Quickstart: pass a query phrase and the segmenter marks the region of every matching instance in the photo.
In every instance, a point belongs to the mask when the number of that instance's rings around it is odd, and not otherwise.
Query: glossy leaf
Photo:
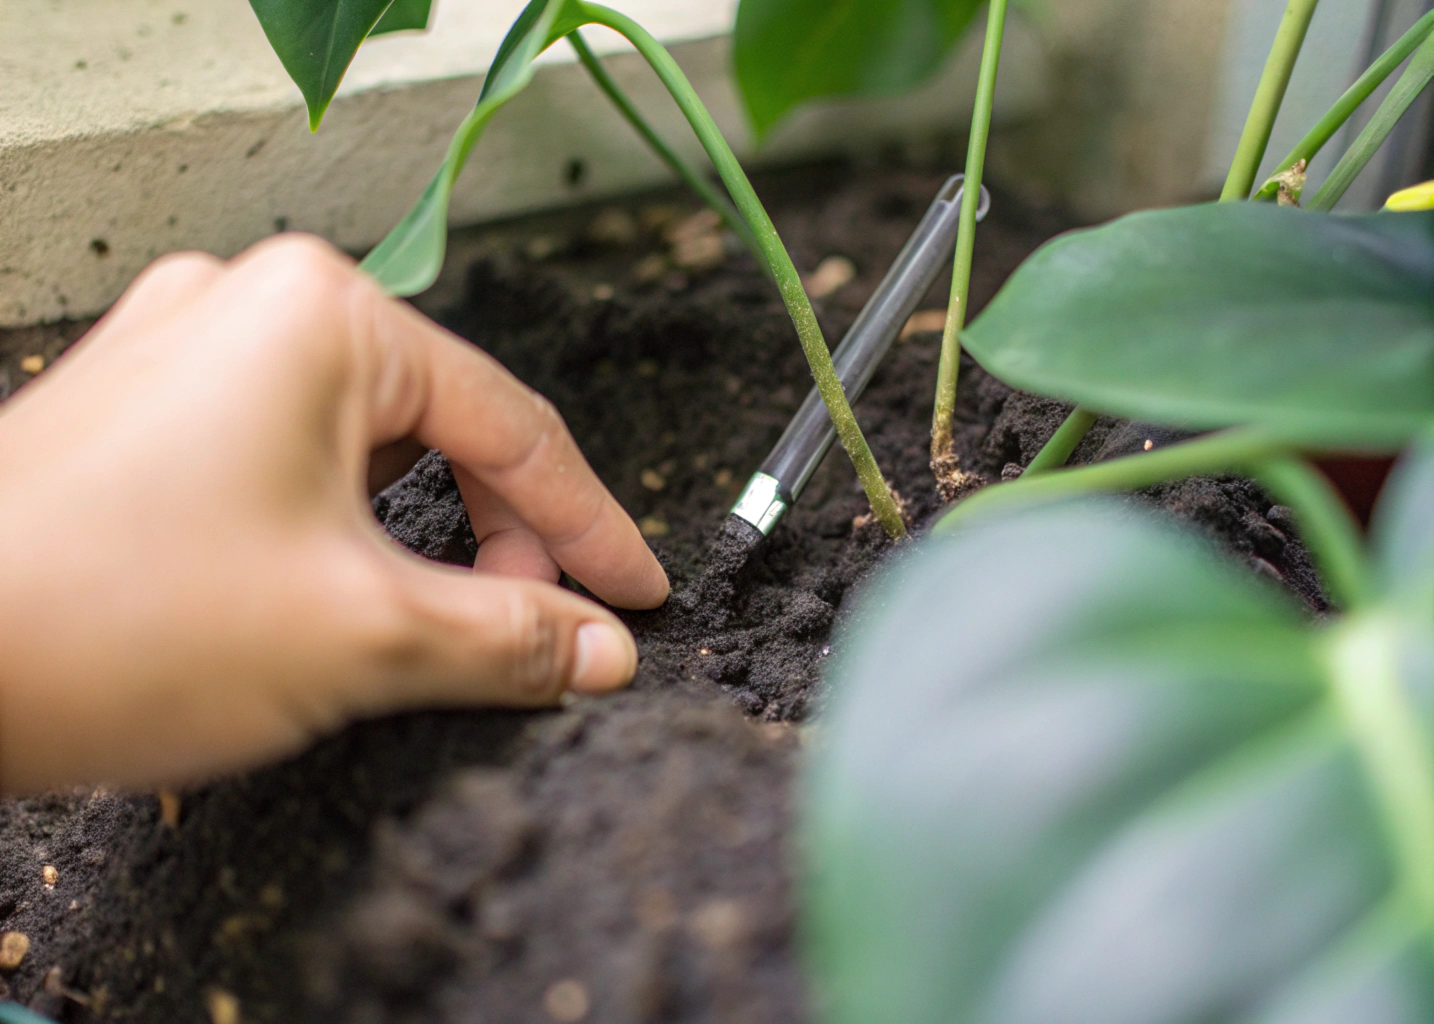
[[[316,130],[357,50],[379,22],[392,0],[249,0],[271,45],[290,76],[299,87],[307,103],[311,129]]]
[[[373,36],[400,31],[424,30],[428,27],[433,0],[393,0],[369,35]]]
[[[734,31],[735,74],[752,125],[759,138],[796,105],[819,97],[892,95],[913,87],[936,71],[955,40],[972,21],[981,0],[741,0]]]
[[[1063,235],[1034,254],[965,333],[962,341],[987,370],[1013,386],[1076,402],[1086,408],[1166,424],[1202,428],[1248,423],[1269,424],[1319,443],[1364,442],[1391,450],[1434,419],[1434,213],[1331,216],[1261,204],[1217,204],[1134,214],[1102,227]]]
[[[459,128],[449,146],[446,158],[418,201],[361,264],[391,294],[408,296],[426,289],[437,279],[446,253],[448,208],[454,184],[472,149],[497,111],[531,82],[534,59],[557,38],[582,22],[570,9],[569,0],[532,0],[510,29],[490,67],[478,103]]]
[[[804,840],[810,866],[804,905],[811,958],[830,1024],[1051,1024],[1414,1024],[1434,1019],[1434,904],[1419,897],[1405,843],[1392,823],[1377,746],[1380,717],[1347,715],[1333,663],[1356,663],[1342,638],[1391,613],[1383,607],[1332,630],[1319,630],[1273,588],[1216,558],[1202,543],[1111,500],[1054,506],[981,522],[917,549],[868,596],[835,674],[833,701],[807,781]],[[1390,749],[1413,736],[1426,754],[1434,706],[1415,701],[1428,716],[1403,715]],[[1390,691],[1394,701],[1434,682],[1422,676]]]

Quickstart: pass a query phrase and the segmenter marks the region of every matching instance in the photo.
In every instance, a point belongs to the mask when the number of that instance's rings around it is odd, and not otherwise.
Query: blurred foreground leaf
[[[807,100],[823,97],[892,95],[914,87],[937,70],[952,45],[973,19],[981,0],[741,0],[734,32],[734,59],[737,80],[754,130],[760,138],[793,107]]]
[[[1105,412],[1160,423],[1202,428],[1251,423],[1271,425],[1319,444],[1344,441],[1395,450],[1434,418],[1434,212],[1337,217],[1263,204],[1219,204],[1140,213],[1053,240],[1030,258],[962,337],[980,364],[1008,384]]]
[[[806,785],[806,930],[828,1021],[838,1024],[1052,1024],[1412,1024],[1434,1020],[1434,537],[1434,457],[1401,472],[1392,509],[1382,513],[1386,561],[1398,561],[1380,605],[1338,624],[1318,628],[1280,592],[1218,558],[1201,543],[1114,500],[1051,506],[973,525],[915,550],[869,597],[834,680],[833,702]]]

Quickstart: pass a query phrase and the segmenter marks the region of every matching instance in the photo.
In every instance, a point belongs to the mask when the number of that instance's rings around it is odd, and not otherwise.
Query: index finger
[[[600,598],[619,607],[650,608],[662,604],[670,588],[665,574],[634,523],[591,469],[554,405],[519,381],[489,355],[445,331],[411,309],[381,294],[376,287],[367,290],[373,337],[384,372],[376,378],[376,405],[393,407],[384,380],[405,379],[412,388],[412,397],[398,413],[399,422],[387,426],[443,452],[450,461],[499,495],[540,538],[556,563]]]

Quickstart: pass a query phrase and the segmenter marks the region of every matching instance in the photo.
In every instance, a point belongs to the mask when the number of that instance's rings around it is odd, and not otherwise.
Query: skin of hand
[[[607,603],[649,609],[665,601],[669,582],[635,525],[590,469],[555,409],[487,356],[385,295],[342,254],[315,239],[291,235],[268,240],[228,263],[196,253],[166,257],[149,268],[87,337],[0,409],[0,783],[15,793],[87,781],[131,785],[185,782],[282,757],[354,719],[427,706],[552,704],[567,690],[593,695],[626,685],[636,669],[636,646],[611,612],[557,585],[560,566]],[[473,572],[427,563],[385,537],[370,510],[370,473],[421,445],[449,456],[481,547]]]

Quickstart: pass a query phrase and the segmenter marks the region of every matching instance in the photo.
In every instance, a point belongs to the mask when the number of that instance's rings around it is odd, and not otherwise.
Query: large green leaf
[[[373,36],[401,31],[425,30],[428,26],[431,12],[432,0],[394,0],[369,35]]]
[[[741,0],[734,32],[734,59],[737,80],[753,127],[760,137],[797,104],[820,97],[889,95],[910,89],[935,71],[955,40],[973,19],[981,0]]]
[[[1033,255],[964,334],[963,341],[986,369],[1013,386],[1073,401],[1091,409],[1167,424],[1203,428],[1249,423],[1271,424],[1320,444],[1350,442],[1397,449],[1408,436],[1434,420],[1434,213],[1332,216],[1263,204],[1216,204],[1134,214],[1102,227],[1064,235]]]
[[[1434,808],[1428,775],[1428,722],[1405,712],[1430,678],[1360,689],[1344,677],[1390,661],[1385,607],[1335,627],[1316,629],[1277,591],[1217,559],[1203,544],[1112,501],[1048,507],[974,525],[918,548],[866,600],[835,676],[833,702],[807,782],[804,842],[810,869],[805,889],[806,933],[828,1022],[908,1024],[1413,1024],[1434,1020],[1434,903],[1417,881],[1430,832],[1419,824]]]
[[[446,251],[448,210],[453,186],[471,151],[498,110],[526,87],[533,77],[533,61],[547,46],[583,22],[571,0],[532,0],[510,28],[486,75],[478,104],[460,126],[451,141],[445,160],[421,197],[392,230],[366,257],[361,266],[392,294],[404,296],[415,294],[429,287],[440,273]]]
[[[393,0],[249,0],[270,43],[290,76],[299,87],[307,103],[311,129],[316,130],[358,48],[375,28]]]

